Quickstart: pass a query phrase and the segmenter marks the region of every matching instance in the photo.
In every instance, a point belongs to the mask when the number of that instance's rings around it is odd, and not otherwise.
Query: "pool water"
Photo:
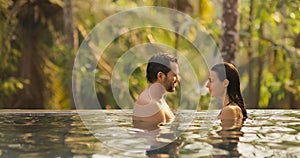
[[[248,114],[249,118],[243,122],[226,122],[214,119],[215,114],[209,115],[206,111],[194,113],[194,115],[182,112],[176,112],[181,120],[170,124],[166,124],[156,129],[151,129],[147,126],[143,128],[139,128],[138,124],[133,124],[131,118],[132,110],[93,110],[71,111],[53,111],[41,110],[37,111],[17,110],[0,110],[0,157],[27,157],[76,157],[80,158],[91,157],[95,158],[102,157],[183,157],[191,158],[196,157],[300,157],[300,110],[248,110]]]

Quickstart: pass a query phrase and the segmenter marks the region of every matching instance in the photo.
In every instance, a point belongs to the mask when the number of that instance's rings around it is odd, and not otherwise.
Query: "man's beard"
[[[175,83],[173,82],[174,83],[169,82],[171,81],[165,80],[166,86],[166,91],[169,92],[174,92],[175,90]]]

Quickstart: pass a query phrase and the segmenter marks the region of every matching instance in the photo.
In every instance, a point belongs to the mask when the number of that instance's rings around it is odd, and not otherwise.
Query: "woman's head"
[[[207,85],[211,94],[211,96],[217,97],[221,97],[225,95],[228,97],[230,102],[234,102],[236,104],[242,109],[244,118],[248,117],[247,116],[246,112],[243,98],[241,94],[240,85],[239,73],[235,66],[229,63],[223,62],[225,63],[214,65],[211,69],[209,81]]]

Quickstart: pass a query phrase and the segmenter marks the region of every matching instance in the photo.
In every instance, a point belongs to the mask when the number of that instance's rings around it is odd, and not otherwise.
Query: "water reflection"
[[[178,157],[179,155],[179,149],[182,145],[182,141],[178,138],[176,137],[175,133],[170,127],[170,122],[169,124],[159,125],[150,123],[152,122],[148,122],[141,120],[133,120],[133,126],[135,129],[139,129],[136,133],[136,137],[139,138],[145,139],[147,143],[149,146],[149,148],[146,153],[148,157],[166,157],[164,156]]]
[[[0,157],[65,157],[70,157],[72,154],[71,148],[68,145],[64,144],[65,138],[66,140],[66,135],[71,128],[70,125],[70,121],[69,117],[58,116],[54,118],[51,116],[42,114],[38,115],[23,114],[21,115],[8,115],[0,118],[0,127],[1,131],[0,133],[1,137],[0,142]],[[57,152],[50,152],[55,151]]]
[[[6,157],[10,158],[21,157],[39,158],[42,157],[81,157],[85,158],[94,157],[181,157],[278,157],[299,157],[300,153],[300,110],[248,110],[249,114],[249,118],[243,122],[228,120],[222,120],[206,119],[206,112],[197,112],[193,121],[188,124],[175,122],[161,126],[151,126],[141,122],[132,123],[132,111],[128,110],[109,110],[100,112],[92,110],[93,111],[84,111],[87,120],[83,123],[80,116],[75,112],[65,111],[67,112],[28,112],[18,113],[15,111],[6,112],[0,111],[0,157]],[[189,117],[191,115],[183,113],[182,119]],[[88,124],[93,130],[86,129]]]
[[[213,156],[217,158],[220,157],[240,157],[241,155],[238,150],[238,148],[239,138],[243,136],[244,133],[241,130],[241,129],[243,125],[243,120],[241,119],[223,119],[225,120],[220,120],[220,123],[221,129],[215,132],[210,134],[209,137],[212,141],[212,147],[222,149],[229,152],[227,154],[226,152],[223,154],[217,154]]]

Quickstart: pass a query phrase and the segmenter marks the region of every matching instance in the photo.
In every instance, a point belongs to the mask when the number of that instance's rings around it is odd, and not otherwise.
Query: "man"
[[[140,128],[147,129],[152,127],[156,129],[159,124],[169,122],[174,119],[174,115],[170,109],[164,98],[165,92],[174,92],[176,86],[179,81],[178,74],[179,72],[177,59],[167,54],[157,54],[152,57],[149,61],[147,66],[146,75],[148,81],[148,85],[147,89],[142,92],[135,103],[133,111],[133,117],[134,125]]]

